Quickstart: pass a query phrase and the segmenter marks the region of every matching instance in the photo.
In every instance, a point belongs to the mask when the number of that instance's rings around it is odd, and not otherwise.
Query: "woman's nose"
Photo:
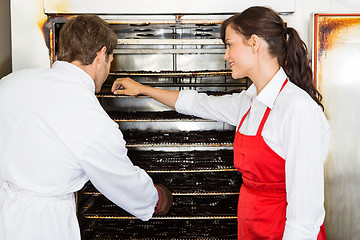
[[[224,55],[223,57],[224,59],[225,60],[229,59],[229,51],[227,47]]]

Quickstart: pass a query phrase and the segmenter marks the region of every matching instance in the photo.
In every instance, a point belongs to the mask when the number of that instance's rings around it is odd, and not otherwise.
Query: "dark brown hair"
[[[267,7],[255,6],[257,7],[251,7],[240,13],[234,15],[223,22],[221,26],[221,38],[225,43],[225,34],[226,28],[230,25],[235,30],[243,36],[248,39],[254,34],[264,39],[268,43],[269,51],[272,56],[277,57],[279,65],[282,67],[292,82],[307,92],[322,109],[325,109],[321,103],[322,96],[315,87],[313,81],[313,73],[309,61],[307,57],[308,51],[306,46],[295,29],[287,26],[279,15],[278,13]]]
[[[91,64],[102,47],[106,46],[106,57],[113,53],[113,51],[117,44],[117,36],[106,22],[96,15],[82,15],[72,18],[61,27],[59,38],[59,50],[57,59],[64,61],[71,62],[76,60],[80,61],[83,65],[87,65]]]

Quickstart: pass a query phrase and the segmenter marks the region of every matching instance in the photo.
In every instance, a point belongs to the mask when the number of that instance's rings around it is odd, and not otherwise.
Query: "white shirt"
[[[331,130],[322,110],[311,98],[307,93],[289,81],[279,95],[278,94],[287,76],[281,68],[273,78],[258,95],[253,83],[246,91],[224,96],[211,96],[191,90],[181,91],[175,106],[176,110],[180,113],[197,116],[202,118],[225,122],[238,127],[241,119],[251,106],[251,110],[240,128],[241,133],[247,135],[255,135],[267,107],[271,108],[269,116],[262,131],[262,135],[267,145],[286,161],[285,166],[287,198],[287,219],[283,239],[289,240],[306,239],[316,239],[325,216],[324,203],[324,163],[327,156]]]
[[[94,93],[95,88],[93,79],[84,71],[72,64],[65,62],[56,62],[51,69],[17,71],[3,78],[0,82],[0,227],[0,240],[32,239],[36,240],[47,239],[80,239],[80,233],[77,221],[75,203],[73,196],[90,179],[96,188],[112,201],[133,215],[143,220],[151,218],[159,196],[150,177],[141,169],[133,165],[128,157],[123,136],[116,123],[108,116],[99,103]]]

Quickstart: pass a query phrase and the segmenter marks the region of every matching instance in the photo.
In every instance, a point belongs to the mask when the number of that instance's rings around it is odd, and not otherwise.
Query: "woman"
[[[158,89],[142,85],[128,78],[115,80],[112,91],[116,94],[136,95],[140,94],[147,95],[174,108],[181,113],[224,122],[237,126],[234,144],[234,165],[243,175],[243,184],[240,190],[238,208],[238,239],[326,239],[323,223],[325,215],[324,204],[324,171],[323,167],[327,154],[330,135],[330,128],[322,110],[321,96],[313,84],[313,74],[307,58],[307,49],[295,29],[287,27],[279,15],[271,9],[263,7],[252,7],[231,17],[222,24],[221,34],[226,47],[225,60],[229,61],[233,78],[249,77],[253,83],[247,91],[219,97],[208,96],[192,90],[172,91]]]

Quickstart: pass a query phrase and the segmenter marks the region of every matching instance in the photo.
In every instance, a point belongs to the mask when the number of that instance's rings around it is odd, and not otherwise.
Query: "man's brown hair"
[[[59,48],[57,60],[71,62],[76,60],[80,61],[84,65],[88,65],[93,62],[98,51],[99,52],[104,45],[106,48],[107,57],[112,53],[117,44],[117,36],[106,22],[96,15],[81,15],[70,19],[60,30],[59,43]]]

